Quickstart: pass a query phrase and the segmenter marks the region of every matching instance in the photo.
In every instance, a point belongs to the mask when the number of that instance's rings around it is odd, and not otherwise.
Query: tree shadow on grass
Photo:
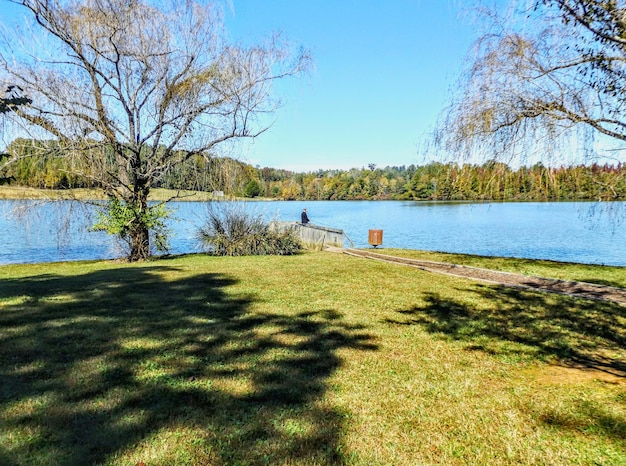
[[[431,333],[467,343],[467,350],[481,351],[504,358],[541,359],[557,362],[565,366],[596,370],[610,374],[618,380],[626,379],[626,328],[624,324],[626,317],[626,308],[615,303],[578,299],[554,294],[533,292],[507,287],[483,285],[478,285],[463,291],[463,296],[474,291],[488,306],[479,307],[431,293],[425,296],[425,304],[404,310],[399,310],[399,319],[387,319],[388,324],[419,325]],[[595,420],[593,429],[621,441],[626,440],[626,421],[618,414],[607,412],[606,408],[597,404],[585,402],[564,419],[563,414],[541,413],[537,416],[547,424],[580,429],[579,421],[571,419],[580,417]]]
[[[0,307],[0,409],[2,464],[77,464],[124,463],[141,460],[149,464],[261,464],[266,463],[343,464],[340,444],[345,414],[319,402],[326,389],[326,380],[342,363],[336,353],[340,348],[376,349],[363,329],[346,325],[337,310],[291,315],[249,312],[254,297],[228,291],[234,279],[218,274],[183,275],[171,267],[150,266],[99,271],[78,276],[45,275],[1,282],[0,293],[7,304]],[[138,449],[149,458],[135,458],[133,451]]]
[[[472,343],[474,349],[481,349],[480,342],[513,343],[522,345],[531,356],[550,359],[603,371],[622,377],[626,376],[626,363],[618,356],[611,358],[606,353],[623,353],[626,349],[626,329],[623,324],[626,314],[626,308],[611,302],[577,299],[561,295],[520,290],[516,288],[484,285],[477,285],[468,291],[473,291],[490,303],[489,307],[478,308],[435,294],[425,295],[425,305],[397,312],[410,318],[390,322],[421,325],[431,332],[444,334],[452,338]],[[522,346],[517,345],[515,351],[523,351]],[[510,347],[499,346],[504,351]]]

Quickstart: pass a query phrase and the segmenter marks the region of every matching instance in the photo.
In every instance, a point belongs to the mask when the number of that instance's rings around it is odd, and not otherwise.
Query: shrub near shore
[[[188,256],[131,264],[112,261],[1,266],[0,271],[0,464],[282,464],[491,464],[625,464],[626,385],[621,374],[626,354],[624,308],[612,304],[498,287],[395,265],[321,252],[288,256],[228,257]],[[583,274],[585,269],[571,267],[571,274]],[[600,280],[604,267],[592,267]]]

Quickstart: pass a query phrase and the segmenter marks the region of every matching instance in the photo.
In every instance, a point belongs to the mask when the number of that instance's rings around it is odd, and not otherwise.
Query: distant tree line
[[[390,166],[378,169],[373,163],[367,167],[344,170],[320,170],[313,172],[296,172],[274,168],[253,166],[231,158],[215,157],[206,154],[194,156],[170,170],[155,187],[202,191],[221,191],[227,197],[268,198],[286,200],[502,200],[517,201],[562,200],[626,200],[626,167],[620,163],[549,167],[539,163],[514,169],[501,162],[489,161],[480,165],[432,162],[424,165]],[[89,174],[95,167],[84,158],[64,158],[53,142],[16,139],[6,149],[13,157],[13,163],[6,166],[0,176],[9,184],[29,187],[53,189],[86,188],[98,187],[99,179]],[[116,171],[115,157],[110,157],[110,172]],[[77,160],[86,160],[81,166]]]

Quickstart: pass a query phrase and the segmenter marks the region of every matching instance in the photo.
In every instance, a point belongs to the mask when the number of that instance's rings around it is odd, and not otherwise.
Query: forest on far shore
[[[196,155],[179,164],[162,176],[158,184],[152,187],[213,192],[218,191],[227,196],[254,198],[259,197],[286,200],[491,200],[506,201],[585,200],[626,200],[626,167],[622,164],[598,164],[552,167],[537,164],[513,169],[502,162],[490,161],[480,164],[467,164],[432,162],[423,165],[391,166],[380,168],[372,164],[365,167],[346,170],[320,170],[313,172],[293,172],[284,169],[254,166],[231,158]],[[11,185],[48,189],[99,188],[98,177],[90,172],[95,169],[92,165],[77,166],[76,159],[64,157],[62,151],[49,142],[18,139],[9,145],[6,156],[13,160],[0,175],[0,182]],[[110,160],[107,168],[112,174],[115,170],[115,164]],[[106,156],[97,158],[106,161]]]

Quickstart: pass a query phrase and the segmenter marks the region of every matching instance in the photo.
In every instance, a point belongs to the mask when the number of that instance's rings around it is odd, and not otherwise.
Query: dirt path
[[[507,286],[557,293],[583,298],[615,302],[626,306],[626,289],[583,282],[575,282],[537,277],[498,271],[474,267],[422,260],[403,258],[376,253],[371,251],[354,249],[337,250],[353,256],[401,264],[432,272],[464,277],[476,280]]]

